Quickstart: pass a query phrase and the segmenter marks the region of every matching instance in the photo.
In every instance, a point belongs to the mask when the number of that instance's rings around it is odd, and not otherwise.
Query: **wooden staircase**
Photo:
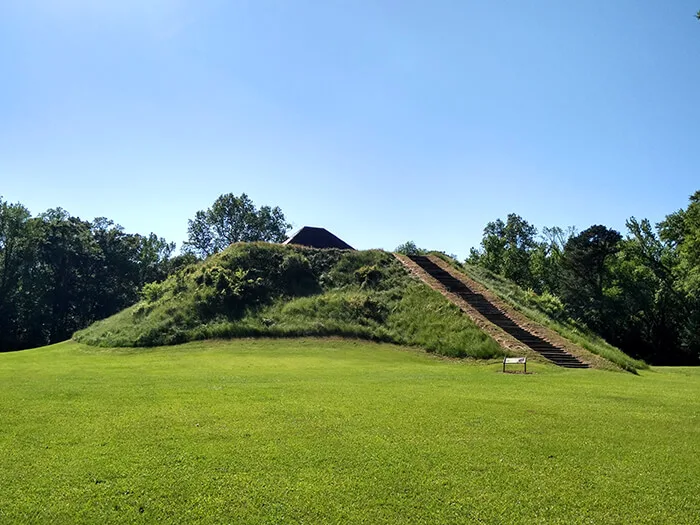
[[[426,256],[408,256],[411,260],[441,284],[445,289],[461,298],[489,321],[531,349],[559,366],[567,368],[589,368],[589,365],[581,361],[576,357],[522,327],[506,315],[481,294],[474,292],[464,283],[456,278],[436,264]]]

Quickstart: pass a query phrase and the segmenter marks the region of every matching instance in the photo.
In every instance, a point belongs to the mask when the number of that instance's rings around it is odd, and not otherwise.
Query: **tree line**
[[[479,249],[472,249],[466,262],[485,268],[545,297],[566,320],[585,325],[629,354],[656,364],[697,364],[700,356],[700,190],[690,197],[688,207],[670,214],[658,225],[631,217],[626,223],[625,235],[603,225],[594,225],[579,233],[574,228],[546,227],[540,230],[516,214],[487,223]],[[137,302],[144,284],[161,281],[171,272],[213,254],[236,241],[283,241],[291,227],[279,207],[256,207],[245,193],[238,196],[229,193],[219,197],[209,209],[200,211],[188,223],[188,235],[180,255],[174,256],[174,245],[153,233],[147,235],[131,234],[107,218],[85,221],[58,207],[33,217],[25,206],[0,200],[0,351],[29,348],[65,340],[77,330]],[[421,250],[410,241],[396,250],[415,254]]]
[[[655,364],[698,364],[700,359],[700,190],[691,196],[688,207],[668,215],[657,225],[632,217],[627,221],[625,234],[602,225],[594,225],[578,233],[574,228],[546,227],[540,230],[516,214],[487,223],[479,249],[472,248],[467,262],[487,269],[539,294],[548,294],[561,303],[563,313],[571,320],[585,325],[630,355]]]
[[[18,203],[13,204],[0,200],[0,351],[34,347],[67,339],[77,330],[98,319],[104,318],[135,302],[144,283],[164,278],[174,261],[170,259],[174,245],[153,234],[146,236],[125,233],[122,228],[106,218],[98,218],[88,223],[60,208],[52,209],[33,217],[27,208]]]
[[[210,209],[198,212],[189,223],[187,240],[180,255],[174,256],[175,245],[154,234],[144,235],[127,233],[121,226],[104,217],[85,221],[60,208],[50,209],[34,217],[23,204],[7,202],[0,197],[0,352],[35,347],[66,340],[77,330],[128,307],[137,301],[145,284],[163,280],[169,273],[219,251],[232,242],[261,240],[281,241],[290,227],[280,209],[264,206],[258,209],[246,194],[239,196],[227,194],[219,197]]]

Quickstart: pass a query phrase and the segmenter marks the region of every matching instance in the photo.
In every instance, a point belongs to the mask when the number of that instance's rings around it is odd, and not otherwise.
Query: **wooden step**
[[[482,295],[474,292],[465,284],[437,265],[426,256],[409,256],[410,260],[414,262],[435,279],[448,291],[460,297],[488,320],[536,352],[559,366],[567,368],[589,368],[588,364],[582,362],[577,358],[527,330],[519,325],[505,314]]]

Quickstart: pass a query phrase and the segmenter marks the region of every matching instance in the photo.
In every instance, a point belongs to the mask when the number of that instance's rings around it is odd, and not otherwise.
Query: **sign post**
[[[526,373],[526,367],[527,357],[514,357],[512,358],[508,357],[504,357],[503,362],[503,373],[505,373],[507,364],[523,364],[523,372]]]

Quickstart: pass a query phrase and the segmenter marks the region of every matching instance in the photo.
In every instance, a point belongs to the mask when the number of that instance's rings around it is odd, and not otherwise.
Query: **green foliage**
[[[558,294],[563,277],[563,259],[566,243],[577,234],[575,228],[571,227],[565,229],[556,226],[552,227],[543,227],[540,240],[531,252],[530,261],[530,272],[532,276],[531,287],[538,293]]]
[[[566,242],[575,235],[575,229],[571,227],[564,229],[557,227],[543,227],[539,240],[537,240],[537,229],[518,215],[509,214],[506,223],[499,219],[489,223],[485,227],[480,250],[471,247],[466,263],[481,267],[510,279],[523,288],[532,289],[537,293],[547,292],[558,294],[562,275],[562,260]]]
[[[219,252],[231,244],[238,242],[252,242],[256,241],[281,242],[286,238],[286,233],[291,227],[279,207],[262,206],[258,209],[247,195],[243,192],[239,197],[229,193],[218,197],[210,209],[197,212],[193,220],[188,221],[188,240],[184,242],[183,250],[203,258]]]
[[[698,420],[700,412],[700,368],[659,368],[638,375],[569,370],[528,362],[529,375],[500,373],[500,364],[439,359],[396,346],[353,341],[300,339],[207,341],[150,350],[98,349],[70,342],[51,347],[0,355],[0,520],[4,523],[174,523],[449,524],[472,523],[495,524],[696,524],[700,466]]]
[[[19,204],[9,204],[0,199],[0,351],[26,348],[66,339],[76,330],[114,313],[135,302],[143,285],[164,278],[169,269],[169,258],[174,246],[153,234],[146,236],[125,233],[121,227],[104,218],[97,218],[92,223],[84,221],[59,208],[49,210],[33,218],[28,210]]]
[[[369,266],[364,266],[355,271],[354,273],[357,280],[361,285],[361,288],[368,287],[372,288],[377,286],[380,282],[382,277],[382,273],[380,269],[375,265]]]
[[[289,296],[302,296],[320,291],[320,287],[317,282],[316,277],[309,261],[302,253],[289,253],[283,258],[280,270],[281,272],[281,287],[286,290]]]
[[[31,237],[32,226],[30,222],[30,211],[20,204],[11,204],[4,201],[0,197],[0,351],[23,346],[19,340],[21,332],[27,329],[25,322],[29,307],[23,297],[21,283],[29,279],[29,272],[24,262],[33,256],[33,243],[28,242]]]
[[[166,290],[162,283],[158,282],[148,283],[142,288],[141,294],[142,298],[147,302],[152,303],[156,301],[161,298],[164,294]]]
[[[394,252],[405,255],[409,256],[422,255],[426,253],[427,251],[421,248],[418,248],[414,242],[410,240],[402,244],[401,244],[395,248]]]
[[[648,220],[637,221],[633,216],[627,221],[628,235],[620,244],[620,250],[609,262],[611,281],[604,291],[605,300],[610,304],[610,313],[607,317],[607,333],[616,338],[617,344],[628,349],[631,355],[648,359],[654,363],[674,362],[679,360],[677,353],[679,346],[678,327],[684,314],[679,295],[674,291],[671,268],[673,264],[673,252],[659,240]]]
[[[536,244],[537,229],[522,218],[515,214],[509,214],[505,223],[500,219],[488,223],[484,229],[482,244],[482,252],[473,252],[471,256],[474,262],[478,262],[487,269],[495,273],[499,273],[523,286],[531,286],[533,282],[530,266],[531,253]]]
[[[600,333],[606,333],[610,316],[614,309],[614,305],[604,291],[612,284],[612,273],[610,263],[614,255],[619,252],[622,236],[616,231],[601,225],[595,225],[568,240],[565,248],[562,266],[563,276],[560,286],[560,296],[567,305],[572,316]]]
[[[565,319],[565,308],[563,302],[556,296],[546,291],[541,294],[538,294],[531,289],[526,290],[526,296],[525,303],[534,307],[541,311],[548,316],[555,320],[560,320]]]
[[[672,274],[671,287],[678,305],[674,312],[683,316],[682,324],[679,333],[680,345],[684,353],[693,357],[696,363],[700,361],[700,190],[690,196],[688,208],[669,215],[658,225],[660,238],[667,250],[672,253],[662,257],[662,265],[656,264],[654,268],[658,274],[660,265],[662,275]]]
[[[511,213],[507,224],[499,220],[486,225],[481,251],[472,249],[466,262],[505,277],[547,299],[549,306],[539,304],[538,308],[556,319],[574,318],[578,326],[585,326],[632,356],[658,364],[700,364],[700,190],[690,197],[689,207],[669,215],[654,229],[648,220],[629,219],[626,224],[628,232],[625,239],[617,232],[598,224],[576,235],[574,229],[544,228],[539,242],[531,242],[535,231],[524,221]],[[563,311],[551,299],[560,298]]]
[[[198,265],[180,270],[162,283],[146,287],[139,304],[76,334],[76,340],[99,346],[152,346],[199,339],[237,337],[343,336],[421,346],[429,351],[455,357],[491,357],[503,355],[503,350],[438,293],[413,280],[393,256],[378,250],[362,251],[323,250],[263,243],[238,243]]]

